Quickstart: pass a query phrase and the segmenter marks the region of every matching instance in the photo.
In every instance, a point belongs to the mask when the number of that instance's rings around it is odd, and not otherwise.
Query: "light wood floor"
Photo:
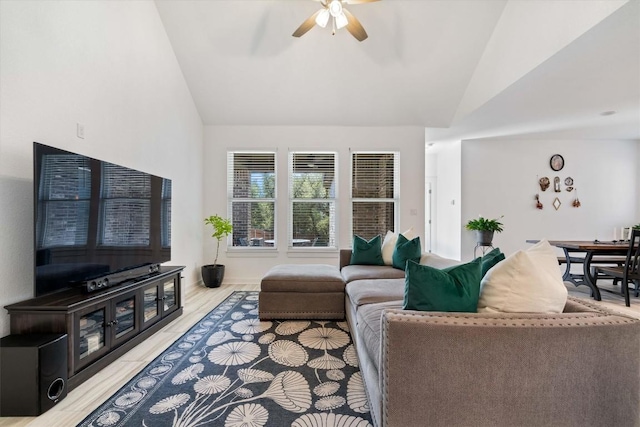
[[[625,307],[624,298],[620,293],[620,285],[614,286],[607,280],[598,280],[598,287],[601,291],[602,301],[595,301],[590,296],[590,289],[586,286],[580,286],[576,287],[569,283],[565,282],[570,296],[582,298],[608,309],[628,316],[640,319],[640,298],[635,298],[633,289],[630,289],[631,301],[631,307]]]
[[[183,303],[184,314],[150,338],[127,353],[71,392],[58,405],[39,417],[8,417],[0,418],[0,427],[11,426],[48,427],[70,427],[76,425],[108,398],[122,387],[130,379],[180,337],[206,314],[214,308],[232,292],[238,290],[259,290],[259,285],[224,285],[220,288],[212,289],[201,286],[192,286],[185,296]],[[628,308],[624,306],[624,299],[620,296],[602,292],[604,301],[597,303],[609,309],[640,319],[640,299],[632,297],[632,305]],[[587,288],[583,286],[577,288],[572,285],[568,285],[569,294],[596,302],[589,297]]]

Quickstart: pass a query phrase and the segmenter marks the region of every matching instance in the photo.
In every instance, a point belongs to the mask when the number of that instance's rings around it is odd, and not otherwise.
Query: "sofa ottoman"
[[[259,297],[259,319],[345,319],[345,285],[340,272],[336,266],[317,264],[285,264],[272,267],[262,279]]]

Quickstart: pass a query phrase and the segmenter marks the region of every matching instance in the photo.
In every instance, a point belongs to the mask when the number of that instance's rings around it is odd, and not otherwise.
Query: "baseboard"
[[[230,278],[226,278],[226,276],[222,284],[239,285],[259,285],[261,282],[261,278],[254,278],[256,277],[248,278],[236,277]]]

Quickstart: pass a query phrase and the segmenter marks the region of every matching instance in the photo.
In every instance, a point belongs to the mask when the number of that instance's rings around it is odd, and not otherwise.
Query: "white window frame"
[[[288,152],[288,171],[289,215],[290,220],[288,226],[287,243],[289,250],[302,251],[323,251],[330,250],[335,251],[338,247],[338,225],[339,221],[338,208],[339,193],[338,178],[339,162],[338,153],[334,151],[304,150],[296,150]],[[322,155],[334,155],[334,196],[332,197],[314,199],[308,198],[294,198],[293,191],[293,179],[294,157],[297,154]],[[333,204],[333,217],[330,221],[329,228],[329,241],[327,246],[295,246],[293,240],[293,227],[294,203],[329,203]]]
[[[350,210],[350,243],[352,244],[354,236],[354,221],[353,208],[355,203],[370,202],[393,202],[394,219],[393,230],[389,231],[394,231],[398,229],[400,197],[400,151],[377,150],[373,151],[357,150],[350,150]],[[354,184],[354,156],[360,154],[378,154],[380,155],[393,154],[394,158],[394,162],[393,185],[394,193],[392,198],[355,198],[353,194]],[[386,231],[380,236],[384,238]]]
[[[227,196],[228,200],[227,204],[228,216],[233,225],[233,206],[234,202],[246,203],[255,202],[266,202],[273,203],[274,208],[273,215],[273,240],[273,244],[268,246],[264,245],[253,246],[251,242],[246,246],[233,245],[233,233],[227,237],[227,250],[231,252],[258,251],[266,250],[273,251],[277,249],[277,217],[278,213],[277,198],[278,191],[277,187],[278,183],[278,179],[277,152],[273,150],[229,150],[227,153]],[[259,155],[268,154],[273,155],[274,173],[274,188],[273,197],[258,198],[250,197],[234,197],[235,170],[234,165],[234,159],[237,154],[244,155],[252,154]]]

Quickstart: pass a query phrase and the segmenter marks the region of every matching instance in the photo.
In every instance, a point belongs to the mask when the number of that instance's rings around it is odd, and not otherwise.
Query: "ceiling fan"
[[[365,40],[368,36],[362,25],[349,11],[344,8],[344,4],[358,4],[374,2],[380,0],[313,0],[318,1],[322,4],[323,8],[316,12],[301,24],[292,35],[295,37],[300,37],[309,31],[315,25],[325,28],[331,18],[333,33],[335,35],[336,30],[344,27],[359,41]]]

